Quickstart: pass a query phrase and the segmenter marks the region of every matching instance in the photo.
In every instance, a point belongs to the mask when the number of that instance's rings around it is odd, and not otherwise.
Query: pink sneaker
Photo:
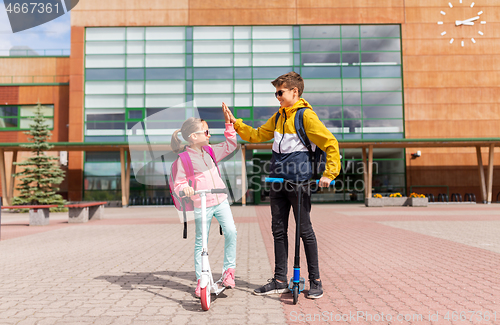
[[[198,280],[196,289],[195,290],[195,294],[197,298],[201,298],[201,280]]]
[[[234,274],[235,270],[233,268],[229,268],[224,272],[223,277],[223,285],[227,288],[234,288],[235,286],[235,278]]]

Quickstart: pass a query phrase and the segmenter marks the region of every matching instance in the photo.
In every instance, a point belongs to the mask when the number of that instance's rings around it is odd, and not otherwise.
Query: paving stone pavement
[[[291,294],[263,297],[254,296],[250,293],[273,275],[274,261],[269,206],[232,207],[238,232],[236,288],[224,292],[213,304],[209,312],[203,312],[193,293],[195,285],[193,255],[194,224],[190,224],[187,241],[182,239],[182,226],[172,208],[152,208],[106,209],[106,220],[91,221],[86,224],[67,224],[67,214],[51,214],[51,226],[27,227],[27,215],[3,213],[2,218],[2,240],[0,244],[0,324],[203,324],[207,323],[240,324],[500,324],[500,205],[432,206],[425,208],[369,208],[355,205],[313,205],[312,220],[318,241],[321,273],[325,294],[320,300],[310,300],[301,295],[297,306],[291,303]],[[210,260],[215,277],[220,276],[223,258],[223,239],[214,223],[209,240]],[[293,265],[294,223],[290,222],[289,236],[290,242],[289,271]],[[307,278],[306,260],[302,249],[301,272]]]
[[[21,226],[24,216],[12,215],[8,217],[10,223],[26,228],[25,236],[0,241],[0,324],[202,324],[206,323],[241,324],[283,324],[286,320],[278,297],[258,297],[251,294],[264,278],[269,277],[271,270],[253,206],[239,212],[237,207],[233,208],[238,234],[236,279],[237,287],[226,291],[217,298],[208,312],[203,312],[199,300],[194,295],[195,282],[193,254],[194,224],[189,225],[188,240],[182,239],[182,225],[177,222],[161,224],[166,220],[157,219],[155,224],[137,224],[131,225],[117,219],[108,220],[92,221],[86,224],[68,225],[55,224],[52,229],[32,234],[28,226]],[[218,227],[213,226],[209,238],[210,260],[214,276],[219,278],[222,270],[224,240],[218,233]],[[125,214],[149,215],[160,210],[142,209],[107,209],[113,214],[118,211]],[[4,224],[3,229],[11,227]]]

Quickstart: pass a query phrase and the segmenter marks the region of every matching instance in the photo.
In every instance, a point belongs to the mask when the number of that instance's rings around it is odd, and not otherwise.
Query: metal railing
[[[30,84],[60,84],[69,83],[69,75],[59,75],[41,76],[37,76],[31,75],[33,76],[0,76],[0,85],[7,85]]]
[[[7,50],[3,49],[5,50],[0,50],[0,57],[27,57],[48,56],[70,56],[70,49],[13,49]]]

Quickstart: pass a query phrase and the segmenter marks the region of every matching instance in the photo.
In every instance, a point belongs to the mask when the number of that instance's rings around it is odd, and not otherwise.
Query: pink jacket
[[[222,188],[226,187],[210,155],[203,150],[201,154],[188,146],[186,149],[192,161],[195,175],[196,185],[195,190],[203,189]],[[237,145],[236,133],[232,123],[226,123],[224,135],[227,139],[226,141],[215,145],[211,145],[217,162],[219,162],[235,150]],[[185,188],[189,186],[184,168],[179,158],[177,174],[174,183],[174,191],[178,193]],[[208,207],[218,205],[227,199],[227,194],[214,194],[208,193],[206,202]],[[195,208],[201,208],[201,200],[198,194],[192,197]]]

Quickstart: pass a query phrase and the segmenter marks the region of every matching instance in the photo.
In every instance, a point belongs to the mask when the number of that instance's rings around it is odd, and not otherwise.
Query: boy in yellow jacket
[[[276,122],[277,112],[263,125],[256,129],[243,123],[241,119],[236,119],[231,114],[231,120],[236,131],[243,140],[251,142],[264,142],[275,138],[272,148],[271,171],[270,176],[298,182],[308,181],[312,175],[312,171],[309,151],[301,142],[296,132],[294,124],[295,114],[299,108],[306,108],[303,117],[304,129],[313,146],[318,146],[326,153],[327,159],[324,172],[319,182],[319,187],[328,187],[333,179],[337,177],[340,171],[340,154],[337,140],[319,119],[307,101],[300,97],[304,89],[304,82],[301,76],[295,72],[290,72],[275,79],[272,84],[276,89],[275,97],[280,101],[279,117]],[[268,283],[253,291],[257,295],[264,295],[287,292],[288,288],[287,279],[288,243],[287,233],[290,209],[294,209],[301,203],[301,216],[300,223],[301,235],[307,260],[310,286],[307,298],[315,299],[324,296],[319,272],[317,240],[310,220],[311,200],[309,191],[304,189],[301,202],[297,202],[297,188],[280,184],[272,183],[270,192],[271,208],[275,255],[275,271],[274,278]]]

